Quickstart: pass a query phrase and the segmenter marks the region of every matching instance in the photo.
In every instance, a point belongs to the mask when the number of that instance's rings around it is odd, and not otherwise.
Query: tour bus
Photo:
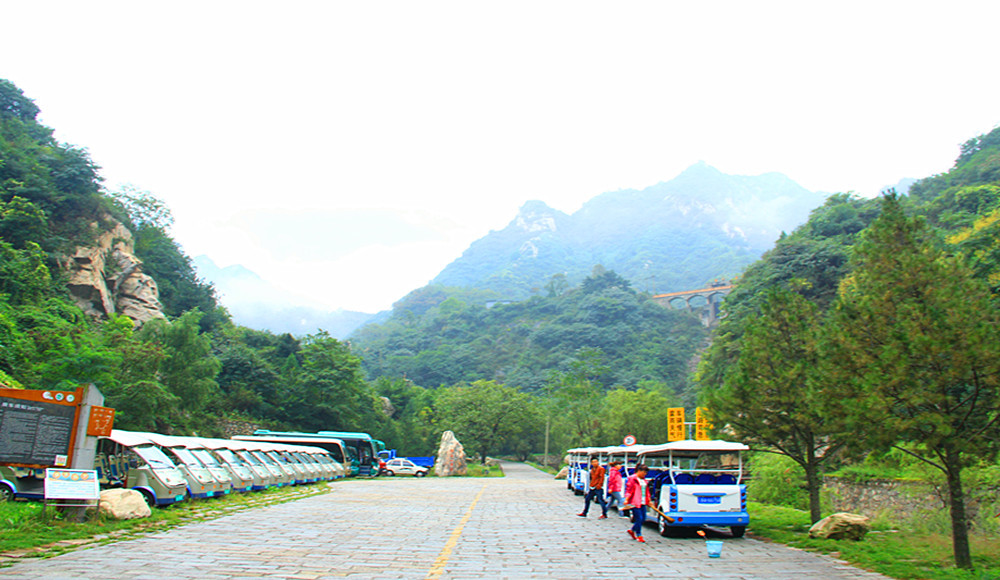
[[[95,460],[100,486],[107,488],[127,488],[139,491],[150,506],[164,506],[183,500],[187,494],[188,484],[184,474],[164,452],[147,437],[140,433],[112,429],[110,436],[99,438]]]
[[[215,475],[182,443],[174,437],[152,433],[142,434],[158,446],[175,461],[187,480],[189,496],[196,498],[205,498],[224,495],[229,493],[231,489],[231,481],[227,475]]]
[[[356,432],[322,431],[317,434],[324,437],[333,437],[341,440],[346,447],[351,450],[352,455],[357,458],[359,466],[358,474],[364,476],[378,476],[378,452],[385,448],[385,444],[373,438],[368,433]]]
[[[333,460],[339,463],[349,470],[351,475],[368,474],[372,473],[371,467],[373,460],[377,455],[377,446],[369,435],[364,433],[330,432],[311,433],[295,432],[279,432],[264,430],[256,430],[252,436],[236,436],[232,438],[243,441],[263,441],[273,443],[311,446],[323,449],[329,453]]]
[[[636,455],[637,462],[647,465],[650,469],[647,479],[653,504],[663,515],[655,515],[661,535],[668,536],[671,528],[708,526],[729,527],[734,537],[742,537],[749,522],[746,487],[742,482],[743,476],[742,452],[750,449],[744,444],[718,440],[682,440],[659,445],[643,446]],[[664,516],[674,519],[670,523]]]

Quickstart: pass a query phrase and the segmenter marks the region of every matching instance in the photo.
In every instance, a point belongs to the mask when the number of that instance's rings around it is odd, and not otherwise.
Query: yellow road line
[[[473,510],[485,491],[486,483],[474,499],[468,509],[459,523],[453,531],[448,540],[436,559],[427,576],[428,580],[440,578],[450,557],[452,551],[457,544],[459,538],[466,524],[472,516]]]

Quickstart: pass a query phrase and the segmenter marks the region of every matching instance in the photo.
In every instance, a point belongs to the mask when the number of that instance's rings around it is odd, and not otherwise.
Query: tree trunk
[[[822,483],[819,474],[819,466],[815,461],[815,457],[809,457],[806,464],[803,466],[805,470],[807,489],[809,497],[809,503],[811,523],[815,523],[821,519],[820,491]]]
[[[961,479],[961,461],[958,452],[949,450],[945,455],[945,464],[949,495],[953,550],[956,567],[966,569],[971,569],[972,565],[969,542],[965,500]]]

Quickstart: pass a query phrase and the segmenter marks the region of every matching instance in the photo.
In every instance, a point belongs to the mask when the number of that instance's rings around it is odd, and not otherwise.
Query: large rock
[[[562,467],[560,471],[556,474],[555,479],[565,479],[568,477],[569,467],[568,465]]]
[[[133,234],[122,224],[108,218],[114,226],[98,235],[93,245],[77,247],[73,255],[63,260],[61,264],[68,277],[67,286],[76,303],[89,315],[99,319],[114,313],[126,315],[139,325],[153,318],[164,318],[156,283],[152,278],[142,272],[142,263],[134,254]],[[95,223],[94,228],[100,227]]]
[[[152,513],[149,506],[140,492],[130,489],[111,489],[100,492],[100,512],[118,520],[132,519],[149,517]]]
[[[844,512],[839,512],[826,517],[815,523],[809,530],[809,537],[814,538],[843,539],[861,540],[870,529],[870,521],[868,517]]]
[[[451,430],[443,432],[437,455],[435,462],[435,473],[439,476],[463,476],[467,474],[467,463],[464,448]]]

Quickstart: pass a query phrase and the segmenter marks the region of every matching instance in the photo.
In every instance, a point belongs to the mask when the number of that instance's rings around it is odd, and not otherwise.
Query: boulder
[[[563,466],[561,470],[556,474],[555,479],[565,479],[568,477],[569,467],[568,465],[564,466]]]
[[[443,477],[456,475],[463,476],[467,474],[467,463],[464,448],[451,430],[443,432],[437,455],[435,462],[435,474]]]
[[[101,491],[99,508],[101,513],[118,520],[142,518],[149,517],[152,513],[142,494],[136,490],[119,488]]]
[[[814,538],[843,539],[861,540],[870,529],[870,519],[865,516],[843,512],[839,512],[826,517],[815,523],[809,530],[809,537]]]

